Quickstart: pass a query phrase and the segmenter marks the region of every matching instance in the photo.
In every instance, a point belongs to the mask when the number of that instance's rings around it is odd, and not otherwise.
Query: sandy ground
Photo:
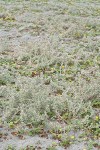
[[[26,148],[28,146],[34,146],[36,150],[42,149],[40,150],[46,150],[49,146],[56,145],[56,149],[59,150],[82,150],[87,149],[88,144],[88,140],[86,141],[78,141],[77,138],[78,140],[78,135],[83,132],[81,131],[75,133],[74,134],[76,138],[76,141],[67,148],[62,148],[64,147],[59,146],[59,141],[57,140],[51,139],[53,138],[49,135],[46,139],[45,137],[40,137],[37,135],[33,136],[35,137],[24,135],[22,136],[24,137],[19,137],[12,134],[14,131],[13,129],[9,129],[5,127],[4,129],[4,127],[2,128],[1,126],[0,130],[3,134],[3,135],[0,139],[0,150],[4,150],[8,148],[8,146],[10,146],[17,149],[17,150],[21,150],[22,148]],[[91,150],[98,150],[98,148],[94,148]],[[72,132],[68,135],[73,134],[73,132]]]

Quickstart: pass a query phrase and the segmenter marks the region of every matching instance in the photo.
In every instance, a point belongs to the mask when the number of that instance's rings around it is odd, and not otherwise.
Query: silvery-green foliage
[[[5,7],[6,11],[15,16],[16,20],[13,22],[1,20],[1,22],[3,25],[2,37],[0,39],[1,44],[0,49],[2,59],[0,60],[1,68],[0,81],[1,85],[0,90],[0,111],[3,115],[2,119],[3,121],[7,120],[8,122],[15,119],[15,121],[17,116],[21,122],[30,123],[38,122],[42,122],[48,123],[49,119],[53,120],[57,117],[62,115],[63,113],[67,112],[70,117],[77,118],[73,122],[73,124],[77,123],[77,119],[81,119],[82,119],[83,124],[88,123],[88,119],[95,114],[95,110],[92,107],[92,101],[97,98],[99,99],[100,87],[99,79],[100,73],[99,74],[100,57],[99,52],[100,48],[100,35],[99,37],[100,30],[99,25],[100,27],[99,14],[99,9],[98,0],[94,4],[94,1],[84,1],[84,0],[79,3],[79,1],[61,0],[52,0],[45,2],[45,0],[41,2],[37,2],[33,0],[29,1],[20,1],[19,3],[15,0],[15,2],[11,1],[12,5],[9,11],[8,6],[10,5],[6,6],[2,1],[0,3]],[[39,72],[39,75],[33,76],[31,75],[33,71]],[[45,84],[48,80],[49,82],[47,85]],[[23,74],[27,72],[27,75]],[[83,118],[82,117],[83,114],[85,114]],[[52,111],[53,115],[50,114]],[[9,4],[11,2],[6,2]]]

